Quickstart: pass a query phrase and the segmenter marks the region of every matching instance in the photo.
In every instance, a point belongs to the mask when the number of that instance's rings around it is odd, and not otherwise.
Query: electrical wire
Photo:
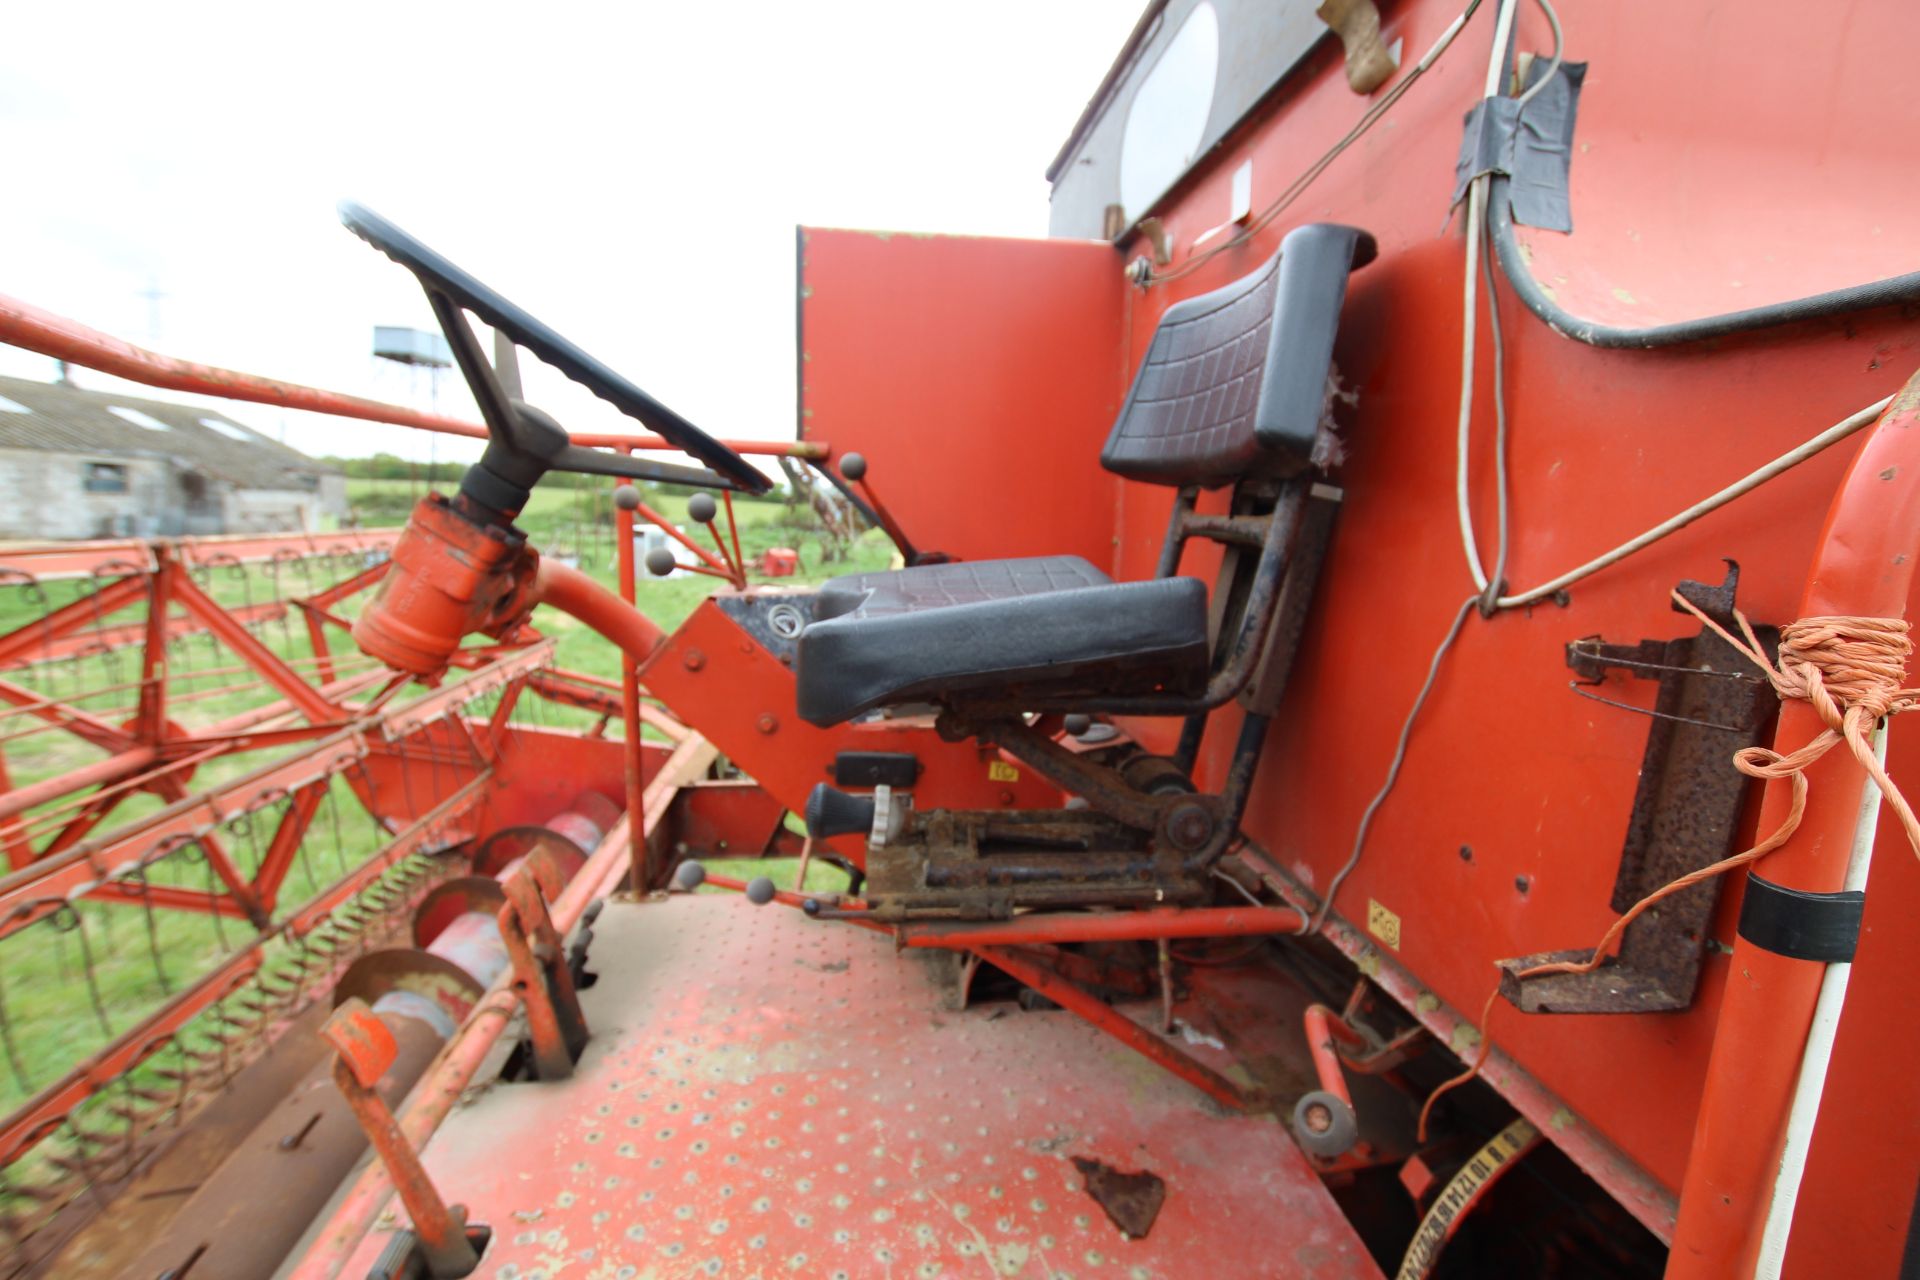
[[[1465,268],[1463,279],[1461,365],[1456,433],[1455,506],[1462,547],[1476,591],[1483,595],[1492,589],[1481,560],[1473,518],[1469,479],[1476,364],[1477,308],[1480,251],[1485,220],[1485,203],[1488,175],[1483,174],[1471,179],[1468,194],[1468,211],[1465,232]]]
[[[1504,358],[1488,235],[1491,172],[1474,175],[1469,185],[1463,284],[1461,376],[1457,424],[1455,493],[1457,518],[1470,575],[1481,596],[1481,607],[1490,616],[1496,607],[1508,551],[1508,488],[1506,471]],[[1494,344],[1494,391],[1496,410],[1496,480],[1498,535],[1495,567],[1490,576],[1484,568],[1475,531],[1470,493],[1471,436],[1477,361],[1477,305],[1483,263]],[[1507,45],[1518,0],[1503,0],[1496,25],[1483,102],[1499,97],[1507,60]],[[1554,49],[1546,70],[1516,101],[1516,122],[1526,103],[1550,83],[1564,62],[1564,30],[1549,0],[1536,0],[1553,31]]]
[[[1384,782],[1362,813],[1349,858],[1330,881],[1318,908],[1296,932],[1296,936],[1309,936],[1319,932],[1343,883],[1359,863],[1372,822],[1394,787],[1407,753],[1408,744],[1417,719],[1436,681],[1442,661],[1457,639],[1468,616],[1480,602],[1476,594],[1465,599],[1456,612],[1446,633],[1434,652],[1424,681],[1402,725]]]
[[[1300,196],[1330,164],[1370,130],[1433,65],[1455,39],[1483,0],[1470,0],[1463,11],[1447,26],[1422,58],[1358,120],[1353,127],[1295,179],[1236,235],[1164,272],[1151,272],[1138,281],[1143,287],[1152,287],[1185,277],[1216,256],[1247,244]]]
[[[1503,588],[1510,547],[1508,466],[1507,449],[1508,419],[1504,388],[1505,378],[1504,336],[1500,318],[1493,260],[1491,251],[1482,254],[1482,268],[1488,295],[1488,311],[1493,353],[1493,395],[1495,411],[1495,440],[1494,451],[1497,503],[1495,560],[1480,601],[1482,613],[1490,616],[1496,607],[1498,594]]]
[[[1860,410],[1719,491],[1584,564],[1538,586],[1499,598],[1496,603],[1500,610],[1521,607],[1550,596],[1579,581],[1610,566],[1738,498],[1872,424],[1893,403],[1891,395]]]
[[[1559,17],[1550,0],[1536,0],[1551,29],[1554,40],[1554,49],[1547,70],[1535,83],[1518,95],[1517,102],[1522,108],[1548,84],[1561,68],[1563,62],[1564,44],[1564,34]]]

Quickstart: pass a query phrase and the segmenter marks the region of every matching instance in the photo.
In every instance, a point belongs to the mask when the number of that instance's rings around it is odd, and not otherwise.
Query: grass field
[[[37,923],[0,942],[0,1107],[9,1111],[252,936],[244,922],[132,905],[87,903],[70,915]],[[609,588],[615,581],[610,485],[592,489],[539,490],[519,523],[543,554],[566,557]],[[886,567],[893,549],[876,530],[858,539],[842,562],[825,563],[810,512],[775,500],[735,500],[741,548],[750,566],[770,547],[791,547],[800,552],[804,573],[780,582],[805,585],[838,574]],[[273,693],[239,671],[232,655],[202,634],[171,647],[168,686],[172,717],[190,727],[206,725],[271,700]],[[342,779],[324,806],[281,892],[284,907],[296,907],[386,840]],[[139,673],[137,653],[117,652],[45,664],[7,676],[40,696],[71,700],[108,720],[130,716]],[[103,751],[16,714],[0,721],[0,749],[15,787],[58,776],[103,756]],[[196,576],[206,590],[228,607],[310,594],[354,566],[216,568]],[[533,623],[556,641],[558,666],[610,678],[620,674],[618,651],[571,619],[542,608]],[[720,584],[712,578],[653,579],[643,572],[635,593],[639,607],[669,632]],[[362,526],[400,525],[422,490],[405,480],[349,479],[349,501]],[[95,588],[94,582],[48,584],[43,597],[26,588],[0,586],[0,630],[10,630]],[[226,833],[226,845],[245,872],[257,867],[277,813],[270,810]],[[150,882],[206,890],[211,872],[188,848],[153,865]],[[298,618],[264,624],[257,632],[269,648],[295,664],[313,657]],[[249,772],[271,756],[252,753],[210,760],[193,777],[195,789]],[[524,714],[545,725],[584,726],[598,719],[590,713],[523,700]],[[649,492],[647,502],[703,540],[708,533],[686,522],[686,493]],[[161,798],[141,792],[128,798],[99,829],[103,831],[160,807]],[[729,874],[768,874],[791,888],[793,859],[728,865]],[[818,864],[810,870],[808,887],[827,891],[842,886],[841,872]],[[101,628],[140,619],[143,605],[93,620]],[[41,836],[58,827],[44,807],[25,816]]]

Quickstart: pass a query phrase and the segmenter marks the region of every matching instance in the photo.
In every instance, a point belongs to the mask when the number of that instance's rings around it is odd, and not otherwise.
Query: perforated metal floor
[[[598,920],[591,966],[601,977],[582,997],[594,1038],[571,1080],[553,1084],[492,1084],[459,1108],[428,1150],[428,1165],[442,1191],[496,1231],[481,1272],[504,1280],[705,1277],[993,1277],[1347,1277],[1379,1272],[1278,1121],[1225,1115],[1200,1094],[1066,1012],[1026,1013],[1005,1005],[945,1012],[925,964],[873,934],[724,895],[641,905],[610,905]],[[1165,1179],[1166,1200],[1145,1239],[1126,1239],[1086,1190],[1074,1156]]]

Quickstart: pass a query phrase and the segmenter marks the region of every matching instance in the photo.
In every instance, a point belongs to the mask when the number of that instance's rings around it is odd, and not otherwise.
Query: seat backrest
[[[1102,453],[1102,466],[1123,477],[1166,485],[1216,487],[1254,474],[1289,475],[1309,465],[1324,409],[1334,341],[1349,274],[1376,257],[1375,241],[1367,232],[1336,224],[1308,224],[1286,235],[1278,253],[1258,270],[1218,290],[1174,304],[1164,315]]]

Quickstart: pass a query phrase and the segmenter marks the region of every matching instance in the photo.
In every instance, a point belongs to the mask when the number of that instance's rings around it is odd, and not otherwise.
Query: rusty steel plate
[[[581,996],[593,1037],[570,1080],[475,1090],[428,1147],[426,1163],[440,1191],[495,1231],[481,1272],[505,1280],[545,1277],[842,1277],[1207,1278],[1378,1276],[1373,1261],[1278,1120],[1233,1115],[1067,1012],[1023,1012],[1006,1002],[947,1012],[927,967],[878,936],[774,906],[756,909],[735,896],[694,895],[641,904],[610,903],[598,919],[589,967],[600,979]],[[1144,1238],[1128,1238],[1090,1191],[1075,1159],[1162,1180],[1163,1198]],[[362,1274],[395,1225],[390,1217],[363,1244],[345,1274]]]

